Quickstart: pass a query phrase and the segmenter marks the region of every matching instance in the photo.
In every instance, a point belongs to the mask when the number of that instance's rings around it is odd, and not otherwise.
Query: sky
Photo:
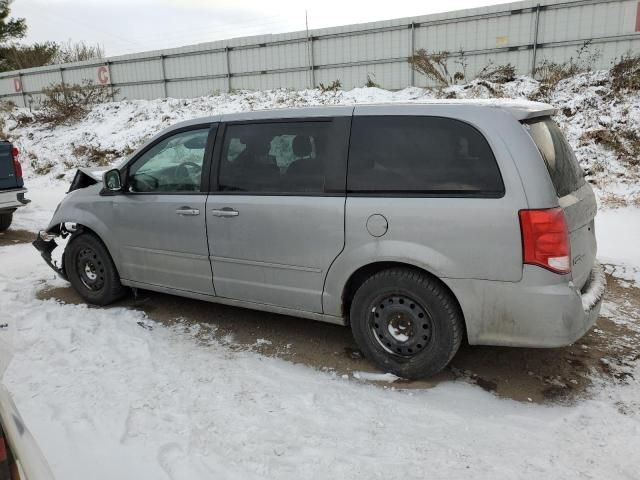
[[[450,0],[446,2],[422,0],[390,1],[306,0],[111,0],[14,0],[11,6],[11,16],[26,18],[29,30],[25,41],[29,43],[51,40],[60,42],[79,41],[101,45],[109,56],[175,47],[228,38],[301,30],[305,29],[305,10],[307,10],[309,29],[420,15],[507,2],[503,0]]]

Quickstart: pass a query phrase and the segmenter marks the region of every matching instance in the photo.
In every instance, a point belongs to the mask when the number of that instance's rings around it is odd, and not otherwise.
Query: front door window
[[[128,179],[128,190],[134,192],[171,193],[200,191],[203,160],[209,132],[208,128],[180,132],[157,143],[147,151],[130,167]]]

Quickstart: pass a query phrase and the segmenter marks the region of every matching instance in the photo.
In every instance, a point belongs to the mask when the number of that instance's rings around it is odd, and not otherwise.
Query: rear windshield
[[[578,189],[585,183],[584,174],[570,146],[559,127],[548,117],[525,122],[525,127],[536,144],[547,167],[558,197],[562,197]]]

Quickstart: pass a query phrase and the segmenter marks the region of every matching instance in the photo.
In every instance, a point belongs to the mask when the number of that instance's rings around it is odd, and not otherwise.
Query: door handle
[[[235,217],[239,215],[239,212],[230,207],[225,207],[221,209],[214,209],[210,212],[215,216],[220,217]]]
[[[194,216],[199,215],[200,212],[199,209],[196,209],[188,207],[182,207],[178,209],[176,209],[175,213],[182,216]]]

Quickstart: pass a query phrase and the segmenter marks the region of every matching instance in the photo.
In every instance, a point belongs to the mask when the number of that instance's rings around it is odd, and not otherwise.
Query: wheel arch
[[[47,230],[48,233],[53,233],[64,236],[68,234],[69,236],[69,242],[80,235],[85,234],[89,234],[93,236],[102,243],[111,259],[118,275],[120,275],[120,270],[118,266],[118,262],[111,247],[100,232],[100,227],[97,228],[93,225],[88,225],[84,223],[69,221],[63,221],[61,222],[49,227]],[[66,224],[70,224],[74,225],[73,229],[65,227]]]
[[[118,265],[118,252],[116,245],[112,244],[112,238],[110,238],[108,226],[97,216],[86,211],[71,206],[67,209],[59,208],[55,213],[46,230],[49,233],[60,234],[69,233],[73,235],[84,231],[91,233],[99,239],[106,248],[115,264]],[[74,225],[74,228],[65,228],[66,224]]]
[[[349,311],[353,297],[360,286],[370,277],[384,270],[396,268],[401,268],[421,273],[429,277],[440,285],[444,289],[449,292],[456,305],[463,320],[465,339],[467,328],[466,321],[462,307],[455,292],[441,279],[436,275],[422,267],[399,261],[380,261],[367,264],[360,267],[351,274],[343,288],[341,301],[342,309],[342,313],[348,325],[349,323]]]

